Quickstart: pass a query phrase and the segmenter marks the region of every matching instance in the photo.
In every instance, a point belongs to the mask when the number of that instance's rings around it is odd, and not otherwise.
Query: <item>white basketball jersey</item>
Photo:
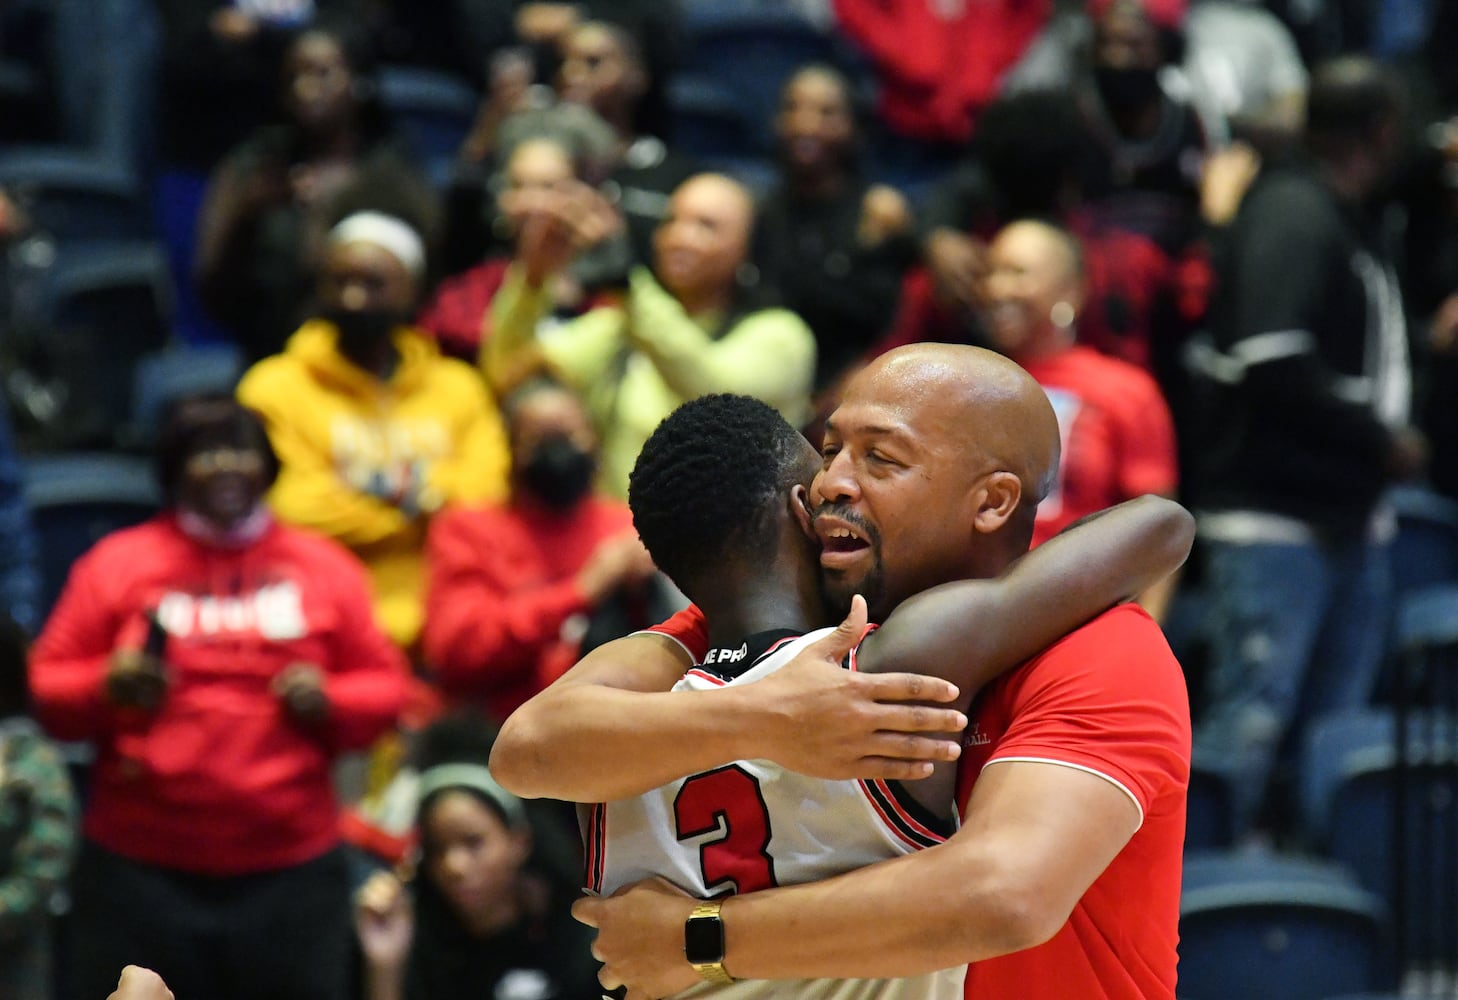
[[[741,761],[674,781],[641,796],[591,807],[583,812],[588,891],[607,895],[623,885],[661,875],[698,898],[816,881],[940,843],[956,827],[956,811],[950,803],[946,817],[933,817],[893,786],[881,781],[828,781],[797,774],[766,760]],[[745,981],[723,986],[704,984],[681,995],[742,1000],[789,997],[824,1000],[961,1000],[966,966],[918,977],[884,980]],[[675,685],[675,690],[698,690],[755,682],[782,667],[804,647],[833,630],[823,629],[801,636],[789,631],[756,634],[736,649],[715,649]],[[801,943],[808,952],[817,946],[812,936]],[[848,665],[855,670],[855,652]]]

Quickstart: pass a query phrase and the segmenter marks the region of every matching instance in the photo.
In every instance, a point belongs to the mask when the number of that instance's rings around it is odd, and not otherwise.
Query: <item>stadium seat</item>
[[[149,447],[169,404],[182,397],[207,392],[232,392],[245,367],[242,353],[236,346],[220,344],[196,347],[175,347],[147,355],[140,359],[135,370],[132,398],[133,406],[128,429],[135,447]]]
[[[743,152],[767,155],[773,150],[773,125],[783,86],[795,70],[809,62],[841,63],[841,55],[834,38],[795,13],[769,5],[709,3],[685,19],[686,53],[683,63],[698,77],[731,92],[750,127],[754,148]]]
[[[141,356],[160,349],[169,341],[172,306],[171,277],[164,250],[154,243],[104,243],[77,245],[62,251],[44,278],[39,317],[46,335],[72,347],[66,352],[93,359],[88,372],[73,371],[75,391],[85,392],[93,408],[113,428],[118,428],[131,416],[132,373]]]
[[[429,178],[440,190],[448,183],[451,165],[475,118],[480,96],[466,81],[450,74],[422,67],[388,66],[380,69],[378,80],[380,97],[393,122],[405,136],[424,165]]]
[[[146,0],[53,0],[54,22],[52,61],[56,86],[60,138],[54,144],[17,144],[0,152],[0,186],[14,192],[38,226],[56,238],[126,238],[147,235],[150,224],[144,180],[152,153],[156,74],[162,28],[154,5]]]
[[[1233,841],[1233,812],[1231,791],[1226,777],[1221,773],[1196,761],[1192,766],[1188,791],[1185,851],[1200,851],[1229,847]]]
[[[1397,514],[1398,532],[1392,550],[1394,586],[1400,595],[1431,586],[1443,584],[1458,584],[1458,503],[1429,489],[1420,487],[1401,487],[1391,490],[1389,498]]]
[[[1458,728],[1451,713],[1417,708],[1406,715],[1406,760],[1398,758],[1398,715],[1388,708],[1330,714],[1315,721],[1308,731],[1303,763],[1303,805],[1318,845],[1334,860],[1348,866],[1365,888],[1383,897],[1395,918],[1400,963],[1405,968],[1435,960],[1451,947],[1446,940],[1458,923],[1458,775],[1452,758],[1458,743]]]
[[[734,92],[718,82],[701,77],[685,74],[677,77],[668,84],[667,93],[671,130],[676,148],[688,155],[701,159],[729,156],[745,156],[753,150],[750,124]]]
[[[1184,1000],[1320,1000],[1344,990],[1375,988],[1380,980],[1383,907],[1377,897],[1361,889],[1343,868],[1314,861],[1248,852],[1188,855],[1185,865],[1180,924],[1179,996]]]
[[[34,456],[24,460],[24,496],[32,513],[41,559],[41,608],[47,614],[64,585],[71,564],[103,536],[120,528],[139,523],[156,513],[162,503],[149,460],[111,453],[66,453]]]

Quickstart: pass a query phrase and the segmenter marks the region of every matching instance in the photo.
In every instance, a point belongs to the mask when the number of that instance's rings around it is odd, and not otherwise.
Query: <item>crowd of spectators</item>
[[[517,0],[106,0],[145,12],[160,32],[145,178],[173,232],[176,328],[169,352],[225,347],[240,359],[236,392],[183,398],[156,434],[84,442],[154,454],[163,507],[151,521],[111,533],[75,564],[55,608],[43,607],[17,462],[64,435],[66,370],[40,371],[16,342],[0,344],[0,612],[0,724],[0,997],[99,999],[128,961],[156,966],[180,996],[452,997],[489,981],[499,997],[586,996],[560,894],[572,884],[569,823],[501,791],[484,766],[495,724],[595,645],[667,617],[684,602],[647,559],[623,501],[633,460],[660,420],[685,400],[720,391],[758,396],[815,439],[845,380],[886,349],[923,340],[978,344],[1011,356],[1044,386],[1058,414],[1064,455],[1036,540],[1091,512],[1149,491],[1181,499],[1200,519],[1200,544],[1186,576],[1142,597],[1185,659],[1196,723],[1196,763],[1231,781],[1239,838],[1301,846],[1307,833],[1280,809],[1302,727],[1318,711],[1366,705],[1381,692],[1394,612],[1391,487],[1416,485],[1458,501],[1458,93],[1446,53],[1458,32],[1449,4],[1154,0],[521,2]],[[36,271],[85,240],[59,230],[33,184],[7,181],[7,146],[59,142],[65,96],[62,0],[10,0],[0,13],[0,329],[37,337]],[[742,149],[705,140],[694,35],[717,18],[758,14],[819,39],[818,57],[781,68],[756,39],[743,48]],[[403,67],[447,82],[476,101],[445,155],[422,148],[386,78]],[[65,910],[66,975],[51,983],[51,911]],[[755,108],[762,73],[776,73],[777,106]]]

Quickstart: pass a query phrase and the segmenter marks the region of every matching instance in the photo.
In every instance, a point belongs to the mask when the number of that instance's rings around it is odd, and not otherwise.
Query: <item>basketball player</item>
[[[995,682],[978,698],[961,768],[962,828],[945,845],[816,883],[736,896],[724,902],[725,968],[739,978],[908,976],[973,960],[966,991],[982,1000],[1021,997],[1172,997],[1190,719],[1182,675],[1152,621],[1132,607],[1120,606]],[[1026,550],[1034,512],[1031,502],[1057,451],[1040,445],[1048,431],[1026,417],[1041,390],[1019,367],[988,352],[942,345],[917,345],[886,354],[853,381],[830,424],[825,453],[812,493],[820,539],[840,538],[821,558],[832,596],[867,592],[874,615],[883,615],[909,595],[951,579],[994,575]],[[836,682],[838,660],[858,635],[843,627],[829,656],[807,651],[764,682],[708,692],[662,694],[675,667],[668,640],[634,637],[600,649],[518,719],[510,742],[496,746],[530,794],[592,796],[592,785],[622,789],[726,762],[715,754],[758,738],[779,763],[841,777],[862,770],[909,775],[945,749],[905,716],[909,708],[866,704],[908,690],[904,677],[880,690]],[[699,980],[685,958],[686,923],[695,904],[648,883],[610,900],[581,900],[578,916],[600,929],[594,951],[605,961],[604,982],[627,982],[651,997],[674,994]],[[1021,488],[1009,506],[987,503],[986,486],[996,472],[1013,472]],[[816,740],[817,720],[854,741],[853,754],[836,756]],[[868,719],[888,719],[901,734],[879,742],[859,727]],[[927,679],[921,689],[945,701],[946,687]],[[681,628],[677,635],[705,651],[703,638]],[[787,735],[774,723],[789,716],[798,727]],[[563,774],[586,757],[586,774]]]
[[[629,486],[635,523],[654,560],[706,614],[712,650],[676,686],[682,692],[751,683],[768,676],[829,629],[805,632],[824,617],[805,490],[821,460],[809,443],[771,408],[749,397],[717,395],[684,404],[658,427],[639,455]],[[599,893],[650,875],[661,875],[699,895],[748,891],[819,878],[942,842],[954,829],[953,768],[915,785],[857,781],[829,782],[799,775],[762,760],[737,762],[672,782],[644,795],[596,806],[587,821],[590,889]],[[1189,518],[1175,505],[1149,497],[1072,532],[1035,553],[997,581],[953,583],[908,600],[850,653],[851,668],[872,671],[908,665],[954,676],[968,690],[1033,653],[1066,631],[1169,571],[1189,549]],[[727,986],[714,995],[950,999],[962,995],[962,967],[899,980],[821,980],[791,984],[748,981],[731,987],[721,965],[710,961],[700,972]]]

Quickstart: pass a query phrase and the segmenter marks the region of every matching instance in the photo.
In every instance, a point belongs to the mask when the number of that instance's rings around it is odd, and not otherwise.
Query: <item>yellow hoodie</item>
[[[421,557],[427,517],[446,502],[497,500],[506,496],[508,457],[502,420],[477,371],[465,363],[441,356],[433,342],[412,328],[398,327],[392,335],[400,356],[396,371],[384,382],[346,360],[336,347],[338,328],[323,320],[306,322],[289,340],[283,353],[257,362],[237,387],[238,400],[261,414],[283,468],[268,500],[280,519],[316,530],[350,547],[368,567],[374,586],[376,615],[383,628],[401,646],[410,646],[419,632],[423,612]]]

